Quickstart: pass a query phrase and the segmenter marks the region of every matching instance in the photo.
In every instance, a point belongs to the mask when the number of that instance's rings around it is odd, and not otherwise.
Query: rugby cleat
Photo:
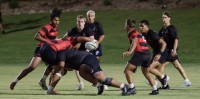
[[[53,91],[47,90],[46,95],[59,95],[59,93],[57,93],[54,89]]]
[[[136,94],[136,90],[134,86],[133,88],[129,88],[127,92],[127,95],[132,95]]]
[[[161,87],[158,88],[161,89],[165,90],[170,89],[170,86],[169,85],[165,85],[164,87],[164,85]]]
[[[181,86],[182,87],[188,87],[192,85],[192,84],[189,80],[185,80]]]
[[[14,90],[15,86],[17,83],[16,82],[12,82],[10,85],[10,89],[13,90]]]
[[[102,85],[97,87],[98,91],[98,93],[96,94],[101,95],[103,93],[105,88],[103,84]]]
[[[39,84],[43,90],[47,90],[48,89],[46,83],[47,82],[43,79],[41,79],[39,83]]]
[[[159,90],[158,89],[156,90],[152,90],[151,94],[150,92],[149,95],[158,95],[159,94]]]
[[[127,92],[129,87],[126,83],[125,86],[121,89],[122,91],[121,95],[122,93],[122,96],[127,96],[128,95]]]

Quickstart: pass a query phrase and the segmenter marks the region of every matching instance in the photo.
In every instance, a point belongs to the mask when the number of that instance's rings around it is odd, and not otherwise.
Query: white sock
[[[165,76],[164,73],[161,77],[162,80]]]
[[[124,88],[125,84],[121,84],[120,87],[120,89]]]
[[[48,86],[48,91],[53,91],[54,89],[54,87],[52,86]]]
[[[16,79],[13,81],[17,83],[17,82],[20,80]]]
[[[83,86],[83,82],[81,80],[79,84],[82,84]]]
[[[130,83],[132,84],[129,84],[129,88],[134,88],[134,83]]]
[[[42,78],[42,79],[46,80],[47,79],[47,75],[43,75]]]
[[[156,84],[152,86],[153,90],[157,90],[157,88]]]
[[[189,82],[189,79],[185,79],[185,82]]]

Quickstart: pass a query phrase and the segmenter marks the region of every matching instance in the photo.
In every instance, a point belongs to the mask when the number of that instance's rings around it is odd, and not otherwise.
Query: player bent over
[[[59,51],[52,46],[43,46],[41,52],[42,59],[46,62],[50,64],[54,63],[52,64],[56,63],[56,58],[54,58],[54,62],[51,56],[53,56],[51,55],[57,56],[59,62],[54,71],[55,71],[50,84],[46,93],[48,95],[50,95],[55,94],[54,89],[54,88],[61,78],[62,74],[61,73],[63,70],[65,66],[80,71],[80,75],[86,80],[92,83],[98,87],[98,93],[99,95],[103,93],[104,88],[103,86],[104,84],[107,85],[119,88],[122,90],[122,95],[126,95],[127,90],[127,86],[111,78],[105,76],[105,75],[102,71],[99,65],[99,63],[95,56],[90,54],[89,52],[81,51],[77,50],[67,49],[64,51]],[[60,42],[59,44],[55,44],[56,46],[61,48],[62,46],[62,44]],[[46,51],[48,50],[52,50],[50,52]],[[55,53],[53,54],[48,54],[50,53]],[[47,45],[49,44],[44,44]]]

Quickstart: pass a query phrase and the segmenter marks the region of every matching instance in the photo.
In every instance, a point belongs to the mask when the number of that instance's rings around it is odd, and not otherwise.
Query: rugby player
[[[26,76],[28,74],[37,68],[42,59],[41,58],[40,53],[39,55],[39,50],[41,46],[45,43],[47,43],[52,44],[51,40],[55,40],[57,38],[58,32],[58,26],[60,22],[60,18],[61,10],[56,8],[54,8],[50,16],[50,23],[46,25],[41,29],[40,29],[38,33],[36,33],[35,38],[35,39],[39,41],[39,43],[35,50],[34,55],[30,63],[27,68],[23,69],[13,82],[11,82],[10,87],[11,90],[14,90],[15,87],[19,80],[20,80]],[[42,85],[41,84],[42,88],[47,89],[47,87]],[[51,70],[49,70],[48,69],[47,74],[49,74]],[[52,68],[47,68],[50,69]],[[46,80],[46,77],[45,78]]]
[[[168,50],[167,53],[168,55],[167,62],[163,63],[163,64],[160,69],[161,73],[162,72],[164,71],[164,67],[166,66],[168,62],[171,62],[174,66],[179,72],[183,78],[184,80],[182,87],[183,86],[191,86],[192,84],[187,76],[185,71],[181,64],[180,63],[177,53],[178,47],[178,34],[177,30],[174,25],[171,24],[171,21],[172,17],[169,12],[163,12],[162,16],[163,26],[159,32],[159,36],[166,42],[167,46],[166,46]]]

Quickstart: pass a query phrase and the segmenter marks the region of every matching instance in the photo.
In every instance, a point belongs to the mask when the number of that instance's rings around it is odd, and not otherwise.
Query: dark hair
[[[62,9],[54,8],[52,11],[51,15],[50,16],[50,20],[52,21],[55,17],[59,17],[59,19],[62,12]]]
[[[127,18],[126,23],[130,28],[134,28],[136,23],[137,22],[133,19],[128,19]]]
[[[163,11],[163,15],[165,15],[169,17],[170,18],[172,18],[171,14],[169,12],[165,11],[164,13]]]
[[[149,21],[147,20],[141,20],[140,22],[142,25],[142,23],[148,26],[149,26]]]

